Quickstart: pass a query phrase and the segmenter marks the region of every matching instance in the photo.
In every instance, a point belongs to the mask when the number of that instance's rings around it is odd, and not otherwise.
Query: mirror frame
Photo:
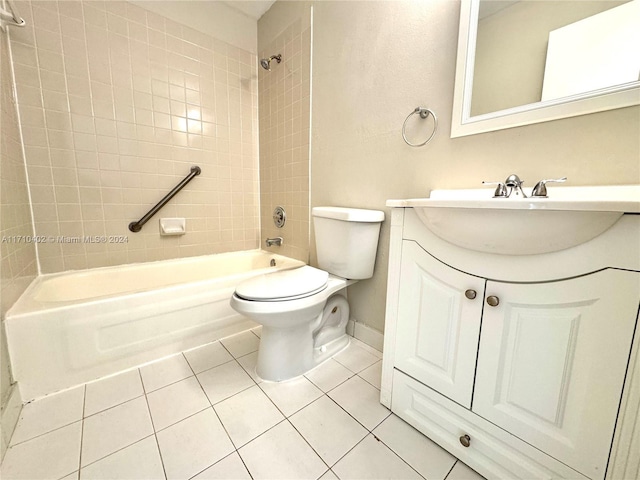
[[[471,117],[471,102],[479,8],[480,0],[462,0],[461,5],[453,107],[452,115],[451,138],[471,135],[587,114],[602,111],[626,107],[640,104],[640,81],[633,82],[572,96],[524,105]]]

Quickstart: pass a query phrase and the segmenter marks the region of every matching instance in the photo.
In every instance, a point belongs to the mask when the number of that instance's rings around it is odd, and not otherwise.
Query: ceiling
[[[258,20],[275,2],[275,0],[256,0],[252,1],[236,0],[230,0],[222,2],[230,7],[235,9],[252,18]]]
[[[481,1],[480,4],[479,15],[479,19],[483,19],[515,4],[520,0],[490,0],[488,1]],[[243,1],[238,3],[244,3]],[[245,2],[248,3],[253,3],[251,2]]]

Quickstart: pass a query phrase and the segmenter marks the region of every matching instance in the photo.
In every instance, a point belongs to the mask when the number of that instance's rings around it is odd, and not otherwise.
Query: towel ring
[[[416,107],[413,112],[408,115],[403,124],[402,131],[402,136],[404,140],[409,146],[414,147],[420,147],[425,145],[432,139],[436,132],[437,128],[437,118],[434,112],[428,108],[422,107]],[[431,134],[423,143],[417,144],[410,143],[406,136],[405,130],[407,122],[412,115],[419,114],[420,118],[425,119],[430,115],[434,118],[434,125],[433,130]]]

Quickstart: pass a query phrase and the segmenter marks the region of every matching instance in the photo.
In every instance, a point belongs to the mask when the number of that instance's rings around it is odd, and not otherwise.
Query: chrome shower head
[[[276,54],[278,55],[274,55],[270,56],[267,60],[266,58],[260,60],[260,64],[265,70],[269,71],[271,70],[270,65],[271,61],[275,59],[279,65],[280,62],[281,64],[282,59],[282,55],[280,54]]]

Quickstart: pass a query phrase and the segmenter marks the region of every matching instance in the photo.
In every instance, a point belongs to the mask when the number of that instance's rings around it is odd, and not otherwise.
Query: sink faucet
[[[496,189],[494,193],[494,198],[509,198],[514,191],[516,196],[523,198],[528,198],[522,189],[523,181],[515,174],[510,174],[504,182],[489,182],[483,181],[482,183],[486,185],[497,185]]]
[[[512,174],[507,177],[504,183],[505,186],[510,188],[506,197],[510,197],[511,194],[515,192],[515,195],[524,198],[528,198],[522,189],[523,182],[516,174]]]
[[[509,198],[514,191],[516,197],[524,198],[528,198],[522,188],[524,182],[515,174],[510,174],[504,182],[489,182],[483,181],[482,183],[486,185],[497,185],[496,189],[494,193],[494,198]],[[533,188],[531,194],[531,198],[547,198],[547,194],[546,183],[562,183],[566,181],[568,177],[564,177],[557,179],[547,179],[539,181]]]
[[[267,247],[276,246],[282,246],[283,242],[283,238],[281,237],[277,237],[273,238],[267,238],[266,241],[266,245]]]

